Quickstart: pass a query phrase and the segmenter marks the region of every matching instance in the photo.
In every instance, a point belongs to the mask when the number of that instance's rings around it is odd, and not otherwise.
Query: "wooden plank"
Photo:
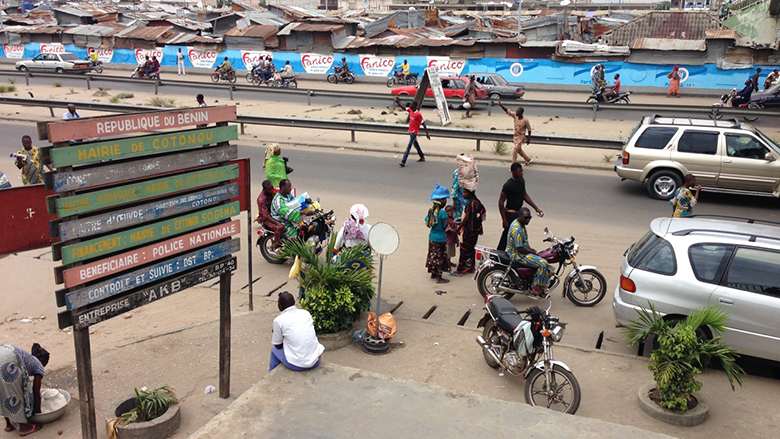
[[[82,242],[69,245],[62,248],[62,260],[65,265],[94,258],[171,237],[231,218],[239,213],[239,202],[232,202],[155,223]]]
[[[61,330],[72,325],[77,330],[84,329],[90,326],[120,315],[124,313],[167,297],[234,270],[238,267],[235,256],[197,269],[181,275],[166,279],[153,285],[139,289],[99,304],[73,311],[65,311],[58,313],[58,322]]]
[[[133,207],[64,222],[52,221],[55,234],[51,237],[59,237],[62,242],[109,232],[185,213],[232,199],[239,195],[239,186],[237,182],[229,185],[206,189]]]
[[[98,439],[95,413],[96,406],[94,398],[92,366],[91,359],[91,350],[89,332],[88,328],[81,330],[77,330],[73,331],[76,362],[79,397],[80,416],[81,420],[82,439]]]
[[[102,278],[155,261],[159,260],[197,248],[240,233],[240,220],[235,220],[211,227],[139,248],[91,263],[64,270],[62,277],[67,288],[73,287]]]
[[[55,173],[45,173],[46,188],[58,193],[68,191],[72,191],[111,184],[173,172],[230,161],[238,157],[236,145],[193,150],[176,154],[171,154],[126,162],[120,162],[103,166],[84,168],[69,172]]]
[[[64,217],[104,209],[131,202],[140,201],[173,193],[230,180],[238,177],[238,165],[230,165],[202,170],[115,187],[57,199],[55,201],[58,217]]]
[[[231,311],[230,306],[231,282],[232,272],[226,272],[220,276],[220,319],[219,342],[219,397],[225,399],[230,396],[230,376],[231,354]]]
[[[160,280],[164,278],[192,268],[200,266],[240,250],[240,240],[232,239],[200,249],[141,268],[76,290],[63,289],[56,292],[57,306],[65,306],[69,310],[80,308]]]
[[[189,126],[222,122],[228,122],[236,120],[236,106],[218,106],[210,107],[180,109],[146,113],[139,113],[127,115],[118,115],[73,119],[67,121],[51,122],[47,124],[47,138],[51,143],[98,137],[102,137],[141,132],[148,132],[167,129],[174,129]]]
[[[156,134],[148,136],[106,139],[91,143],[81,143],[73,146],[50,149],[50,163],[57,168],[75,165],[83,165],[121,159],[133,158],[158,154],[166,152],[196,148],[204,145],[230,141],[238,138],[237,126],[225,126]]]

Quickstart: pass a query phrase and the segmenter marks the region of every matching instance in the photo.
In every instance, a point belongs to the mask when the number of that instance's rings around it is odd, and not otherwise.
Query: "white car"
[[[29,60],[18,61],[15,66],[17,70],[22,71],[44,72],[49,71],[59,73],[85,73],[92,70],[91,62],[82,60],[72,53],[66,52],[62,53],[41,53]]]
[[[621,268],[620,281],[614,295],[613,310],[615,318],[620,325],[627,326],[639,317],[637,309],[649,309],[649,303],[669,322],[685,319],[691,311],[710,305],[717,305],[728,314],[727,329],[722,335],[722,342],[742,354],[780,362],[780,241],[780,223],[714,215],[693,215],[681,218],[657,218],[651,222],[650,231],[627,250]],[[697,332],[700,337],[713,337],[710,328],[701,327]]]

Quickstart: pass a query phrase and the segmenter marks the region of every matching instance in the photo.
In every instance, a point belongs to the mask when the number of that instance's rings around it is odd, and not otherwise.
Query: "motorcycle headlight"
[[[571,256],[575,256],[578,254],[579,248],[578,244],[573,244],[572,248],[571,249]]]
[[[555,342],[557,342],[561,340],[564,331],[564,327],[560,326],[557,326],[553,329],[552,329],[550,337]]]

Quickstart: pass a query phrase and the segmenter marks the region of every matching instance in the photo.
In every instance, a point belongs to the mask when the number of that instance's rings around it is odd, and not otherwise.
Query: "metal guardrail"
[[[363,132],[400,135],[408,134],[407,125],[356,121],[280,117],[238,114],[236,122],[241,125],[241,132],[244,133],[244,125],[264,125],[329,130],[351,131],[351,141],[355,142],[355,132]],[[68,104],[75,104],[79,110],[91,110],[105,112],[116,112],[161,111],[161,107],[93,102],[82,102],[66,100],[53,100],[0,96],[0,104],[45,107],[49,108],[51,116],[55,118],[54,107],[66,108]],[[475,140],[478,152],[482,141],[500,141],[509,143],[513,141],[513,135],[511,131],[461,129],[457,128],[429,127],[428,131],[432,137]],[[548,134],[534,134],[533,141],[538,144],[609,149],[622,149],[623,140],[617,139],[571,136]]]
[[[25,77],[28,86],[30,77],[37,77],[59,79],[84,77],[87,85],[87,89],[91,89],[91,82],[119,82],[152,85],[156,96],[159,92],[159,87],[171,86],[192,87],[207,89],[227,90],[232,101],[234,91],[307,96],[309,106],[313,96],[343,99],[362,99],[371,101],[374,106],[379,101],[387,100],[392,104],[395,94],[371,92],[352,92],[317,89],[293,89],[237,84],[210,83],[197,81],[171,80],[166,79],[157,81],[154,80],[97,74],[65,74],[20,72],[16,70],[0,69],[0,75],[20,76]],[[576,109],[592,112],[592,120],[596,120],[597,111],[615,111],[619,112],[630,111],[654,114],[669,112],[669,106],[641,104],[599,104],[580,102],[558,102],[524,99],[520,101],[512,101],[512,105],[521,102],[524,108],[545,108]],[[773,115],[765,110],[740,109],[728,107],[685,105],[675,105],[673,112],[704,116],[733,117],[753,117]],[[488,108],[488,116],[496,104],[493,100],[482,101]],[[398,96],[404,100],[412,99],[412,96]],[[426,102],[433,103],[433,98],[425,97]]]

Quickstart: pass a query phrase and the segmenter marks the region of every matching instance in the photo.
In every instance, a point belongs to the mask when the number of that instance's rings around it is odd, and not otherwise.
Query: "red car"
[[[441,76],[442,87],[446,98],[459,98],[461,101],[464,97],[465,89],[468,79],[466,76]],[[411,85],[394,88],[391,92],[391,94],[405,96],[414,96],[419,86]],[[487,97],[487,90],[479,84],[477,82],[477,99]],[[433,97],[432,91],[429,87],[426,91],[426,97]]]

